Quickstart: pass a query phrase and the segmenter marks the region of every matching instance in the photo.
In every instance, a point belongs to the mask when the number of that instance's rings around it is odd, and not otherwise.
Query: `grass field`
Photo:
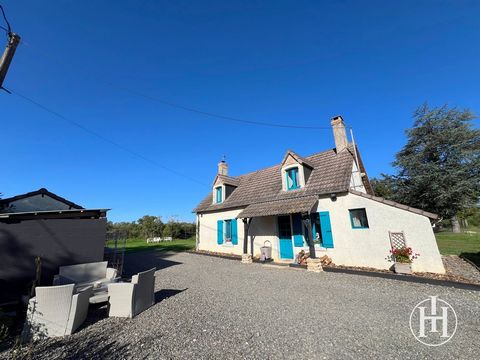
[[[177,239],[172,241],[167,241],[155,243],[147,243],[146,239],[140,238],[136,238],[132,239],[127,239],[125,248],[128,252],[148,250],[172,251],[177,252],[195,249],[195,238],[192,238],[184,240]],[[114,246],[112,241],[107,242],[107,247],[112,247]]]
[[[480,266],[480,232],[473,234],[463,233],[459,234],[455,234],[451,232],[441,232],[435,234],[441,255],[458,255],[468,259]],[[179,252],[195,249],[195,238],[183,240],[178,239],[170,241],[155,243],[147,243],[145,239],[141,238],[134,238],[126,240],[126,251],[131,252],[136,251],[151,250],[170,251]],[[108,241],[107,246],[109,247],[113,247],[113,243]]]
[[[444,255],[459,255],[472,261],[480,267],[480,232],[473,234],[463,233],[457,234],[450,232],[441,232],[436,234],[437,243],[441,254]]]

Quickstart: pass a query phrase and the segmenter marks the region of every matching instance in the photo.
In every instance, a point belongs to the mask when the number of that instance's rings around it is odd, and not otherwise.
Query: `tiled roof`
[[[239,185],[239,179],[234,177],[232,177],[225,175],[218,174],[215,179],[214,181],[214,185],[218,178],[219,179],[220,179],[222,183],[230,185],[237,186]]]
[[[420,209],[415,208],[386,199],[382,197],[372,196],[374,195],[366,194],[352,189],[348,190],[353,194],[361,196],[381,203],[398,208],[404,210],[417,214],[425,216],[434,220],[438,218],[438,215],[433,213],[428,212]]]
[[[314,167],[312,163],[300,156],[293,151],[292,150],[288,150],[282,162],[282,165],[290,154],[299,164],[306,165],[312,168]]]
[[[318,196],[314,195],[304,196],[293,198],[251,204],[238,215],[237,218],[248,218],[260,216],[285,215],[294,213],[311,212],[318,201]]]
[[[271,201],[293,198],[310,195],[318,195],[348,191],[349,187],[352,170],[353,158],[352,149],[345,150],[337,154],[334,148],[304,158],[313,168],[309,178],[305,187],[297,190],[286,191],[282,191],[281,164],[236,177],[238,180],[238,186],[224,202],[220,204],[212,204],[212,195],[210,192],[194,210],[194,212],[204,212],[243,207],[253,204]]]

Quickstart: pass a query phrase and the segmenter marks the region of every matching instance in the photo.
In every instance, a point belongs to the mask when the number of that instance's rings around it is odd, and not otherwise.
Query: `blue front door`
[[[279,241],[280,255],[280,259],[293,259],[294,257],[292,239],[292,233],[291,229],[290,216],[279,216],[278,219]]]

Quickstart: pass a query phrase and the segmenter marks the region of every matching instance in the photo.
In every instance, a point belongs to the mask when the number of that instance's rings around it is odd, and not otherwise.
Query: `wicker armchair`
[[[131,283],[112,283],[108,285],[108,293],[110,297],[110,303],[109,316],[114,317],[127,317],[132,318],[147,309],[155,303],[154,289],[155,281],[155,268],[142,272],[132,277]]]
[[[74,294],[74,284],[45,287],[37,287],[35,291],[37,295],[29,301],[26,320],[24,327],[23,335],[24,339],[33,338],[51,337],[68,335],[73,333],[85,320],[88,312],[89,300],[92,291],[92,287],[86,287],[81,291]]]

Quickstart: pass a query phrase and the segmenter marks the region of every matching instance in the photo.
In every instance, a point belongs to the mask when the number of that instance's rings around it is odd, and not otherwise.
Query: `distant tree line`
[[[146,215],[135,221],[129,222],[107,222],[107,239],[139,238],[166,237],[171,237],[174,239],[187,239],[195,236],[196,232],[196,224],[194,223],[179,221],[172,219],[164,223],[161,218],[157,216]]]
[[[480,131],[472,126],[472,121],[475,117],[469,109],[463,110],[446,106],[431,108],[427,105],[423,105],[414,112],[414,127],[406,130],[407,142],[401,151],[397,153],[393,164],[397,171],[394,175],[382,174],[380,178],[372,178],[371,183],[376,195],[431,212],[438,214],[442,222],[452,226],[453,232],[460,232],[460,220],[465,226],[472,225],[480,225],[479,199],[480,195]]]

